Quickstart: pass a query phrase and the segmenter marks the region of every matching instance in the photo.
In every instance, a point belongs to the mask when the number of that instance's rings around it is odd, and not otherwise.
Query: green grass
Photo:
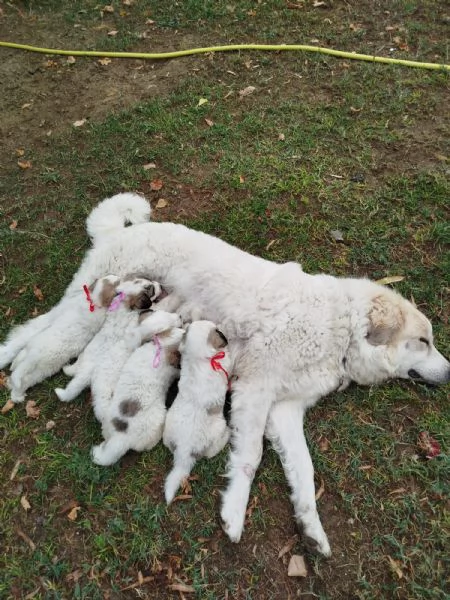
[[[275,261],[298,260],[307,271],[378,278],[390,275],[404,275],[396,289],[414,301],[433,321],[437,346],[448,355],[449,263],[447,118],[442,114],[448,80],[446,75],[340,61],[316,56],[243,53],[199,58],[197,71],[186,61],[186,72],[169,88],[136,105],[53,136],[50,141],[26,149],[32,170],[6,169],[0,183],[0,306],[2,339],[12,325],[50,308],[59,298],[89,246],[83,220],[97,201],[120,190],[141,190],[153,201],[164,196],[169,208],[154,211],[156,219],[170,218],[220,237],[244,249]],[[135,597],[135,590],[119,591],[137,582],[138,572],[155,579],[138,589],[142,596],[155,599],[180,596],[166,587],[178,579],[194,587],[193,598],[224,598],[277,599],[302,594],[324,599],[445,599],[448,516],[444,502],[448,492],[448,391],[395,382],[371,389],[354,387],[321,403],[308,416],[307,433],[319,485],[323,479],[325,491],[318,507],[335,553],[329,562],[308,557],[309,576],[302,582],[287,577],[287,565],[277,552],[296,531],[284,476],[275,451],[267,447],[251,493],[252,509],[241,545],[228,544],[217,520],[227,452],[196,465],[191,499],[165,508],[161,489],[172,458],[161,444],[151,452],[127,457],[120,464],[105,470],[92,464],[88,451],[101,437],[85,396],[66,406],[57,402],[52,389],[66,380],[61,374],[29,392],[42,411],[37,420],[28,419],[22,406],[0,417],[3,444],[0,463],[5,488],[0,506],[2,548],[0,597],[73,598]],[[67,42],[79,44],[76,24],[82,24],[87,45],[107,49],[156,48],[240,41],[307,42],[314,37],[335,47],[365,51],[388,47],[394,34],[406,39],[417,59],[445,60],[445,24],[432,2],[360,3],[349,12],[342,6],[288,9],[285,2],[191,2],[135,2],[131,7],[113,1],[114,13],[101,14],[95,2],[27,2],[26,7],[39,35],[53,27],[67,33]],[[420,456],[416,438],[424,429],[439,441],[443,455],[428,462]],[[156,21],[150,41],[139,39],[146,17]],[[81,506],[75,521],[68,519],[67,502]],[[162,192],[150,191],[151,179],[164,180]],[[345,243],[336,243],[329,232],[340,229]],[[405,32],[388,33],[385,26],[404,25]],[[252,84],[254,93],[241,99],[239,91]],[[14,480],[8,479],[17,460],[22,461]],[[24,495],[32,507],[27,513],[19,502]],[[361,22],[365,37],[348,26]],[[27,535],[36,545],[34,552],[18,531]],[[45,299],[39,300],[32,289],[37,284]],[[389,557],[398,565],[403,578],[397,576]],[[303,553],[301,537],[292,552]],[[115,38],[105,35],[111,28],[120,30]],[[156,169],[143,170],[148,162],[156,162]],[[82,60],[70,68],[84,69]],[[8,391],[0,389],[2,404]]]

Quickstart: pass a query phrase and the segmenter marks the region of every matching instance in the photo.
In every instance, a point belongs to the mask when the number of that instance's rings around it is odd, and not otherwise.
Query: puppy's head
[[[162,346],[178,346],[184,334],[184,329],[181,328],[181,318],[178,314],[161,311],[147,311],[140,314],[139,319],[139,328],[141,337],[143,341],[148,341],[157,334]]]
[[[117,288],[118,293],[122,292],[124,295],[124,304],[131,310],[144,310],[149,309],[161,293],[161,288],[160,283],[140,277],[136,278],[130,279],[124,279]]]
[[[204,358],[211,358],[221,350],[223,350],[228,346],[228,341],[224,335],[213,322],[202,320],[192,322],[186,330],[186,335],[184,340],[180,345],[180,350],[183,354],[188,353],[193,357]]]
[[[105,308],[109,307],[117,292],[117,288],[120,282],[120,278],[114,275],[108,275],[94,281],[89,287],[89,291],[91,296],[92,302],[97,306]]]

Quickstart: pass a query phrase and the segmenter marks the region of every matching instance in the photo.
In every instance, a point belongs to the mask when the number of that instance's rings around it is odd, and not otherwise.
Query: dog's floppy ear
[[[96,285],[98,281],[98,279],[95,279],[88,287],[89,292],[91,293],[93,292]]]
[[[118,282],[112,284],[110,281],[104,280],[104,281],[99,297],[100,305],[103,307],[109,307],[112,301],[116,295],[116,289],[118,285]]]
[[[385,295],[381,294],[373,299],[371,309],[369,313],[369,324],[366,338],[369,343],[373,345],[387,345],[399,331],[404,323],[404,317],[402,312],[400,306]]]
[[[228,345],[228,341],[222,332],[217,329],[212,329],[208,337],[208,341],[214,348],[218,350],[227,346]]]

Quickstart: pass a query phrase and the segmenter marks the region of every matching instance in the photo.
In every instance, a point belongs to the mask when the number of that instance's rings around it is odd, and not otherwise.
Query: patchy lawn
[[[199,56],[160,62],[61,58],[0,49],[0,135],[0,332],[48,309],[58,300],[88,247],[83,220],[100,199],[122,190],[140,190],[152,201],[157,220],[174,220],[218,236],[246,250],[277,261],[298,260],[307,271],[378,278],[399,274],[405,278],[395,285],[433,320],[438,348],[449,355],[449,157],[448,78],[446,74],[300,54],[248,52]],[[223,535],[217,518],[227,453],[196,465],[189,498],[166,509],[161,488],[172,459],[161,445],[149,453],[128,455],[114,468],[101,468],[91,463],[88,450],[101,438],[86,395],[68,406],[58,402],[52,390],[65,376],[59,375],[28,392],[38,410],[31,416],[22,405],[0,416],[2,447],[0,462],[3,484],[0,539],[2,548],[0,592],[1,598],[116,598],[283,599],[299,597],[329,599],[446,599],[446,560],[448,556],[449,407],[447,390],[397,382],[370,389],[353,387],[324,401],[308,415],[307,432],[320,490],[319,511],[334,552],[329,561],[307,556],[308,577],[301,579],[287,577],[289,555],[304,553],[301,536],[296,531],[285,478],[275,452],[268,446],[254,481],[243,540],[235,547]],[[49,47],[154,51],[243,42],[310,43],[346,50],[433,62],[448,62],[449,11],[444,2],[383,1],[375,2],[252,1],[248,0],[116,1],[106,7],[90,0],[70,2],[0,2],[0,39]],[[417,443],[420,431],[427,431],[440,443],[442,455],[426,461]],[[331,231],[340,230],[344,242],[335,242]],[[0,388],[2,404],[9,398],[6,389]],[[153,191],[156,178],[164,185]]]

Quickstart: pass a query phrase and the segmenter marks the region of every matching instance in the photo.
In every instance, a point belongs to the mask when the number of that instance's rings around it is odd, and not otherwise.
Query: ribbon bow
[[[153,341],[156,347],[156,352],[153,361],[153,368],[158,368],[159,365],[161,360],[161,344],[159,339],[157,335],[153,336]]]
[[[94,311],[95,307],[95,306],[90,295],[89,289],[88,288],[86,284],[84,284],[83,287],[84,292],[86,296],[86,299],[89,303],[89,311],[92,312]]]
[[[109,312],[117,310],[125,297],[125,293],[123,292],[119,292],[114,298],[111,303],[108,309]]]
[[[225,375],[229,384],[230,384],[229,375],[228,373],[219,362],[221,360],[225,357],[225,353],[226,352],[223,351],[219,352],[210,359],[210,363],[213,370],[216,371],[222,371]]]

